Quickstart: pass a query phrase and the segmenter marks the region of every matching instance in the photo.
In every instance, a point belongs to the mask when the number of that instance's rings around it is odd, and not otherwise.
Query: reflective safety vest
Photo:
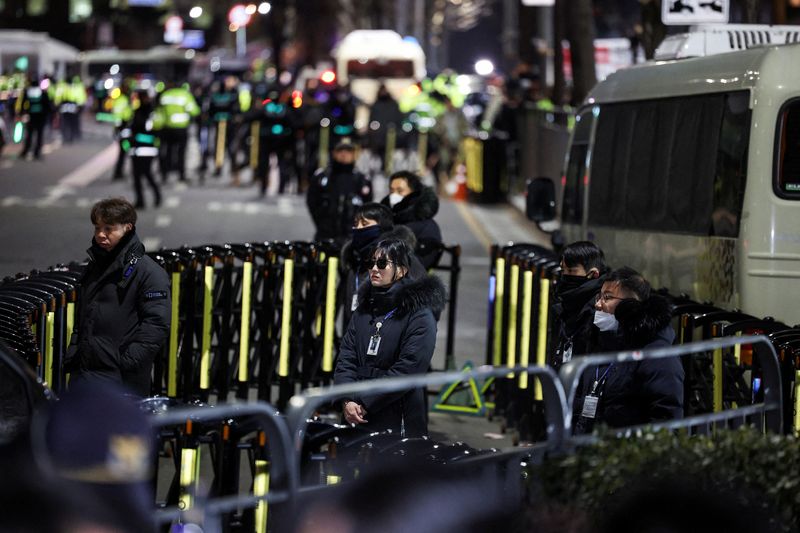
[[[120,96],[113,101],[112,108],[112,114],[114,118],[115,125],[120,126],[128,122],[132,119],[133,111],[130,101],[127,95],[121,93]]]
[[[192,118],[200,115],[200,109],[193,95],[187,89],[180,87],[165,90],[159,97],[159,106],[156,114],[161,115],[164,127],[170,129],[184,129],[189,127]]]
[[[248,112],[252,104],[252,94],[249,87],[241,88],[238,93],[239,106],[241,112]]]

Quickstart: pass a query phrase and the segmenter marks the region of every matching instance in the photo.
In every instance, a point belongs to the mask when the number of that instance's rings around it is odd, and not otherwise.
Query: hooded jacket
[[[145,249],[135,232],[131,230],[111,252],[105,252],[94,243],[88,251],[90,261],[81,283],[81,295],[78,308],[76,329],[72,336],[66,364],[67,370],[71,372],[71,384],[81,381],[110,381],[124,385],[140,396],[150,395],[152,364],[168,336],[170,325],[170,298],[169,279],[165,270],[145,254]]]
[[[376,237],[359,247],[355,246],[351,238],[342,248],[342,266],[345,270],[343,274],[344,284],[344,293],[342,301],[344,302],[344,323],[346,328],[354,311],[354,298],[362,286],[369,285],[368,272],[364,270],[363,263],[369,256],[378,242],[385,239],[399,239],[405,242],[409,250],[414,250],[416,246],[416,238],[409,228],[402,226],[395,226],[391,229],[380,230]],[[410,261],[410,267],[408,275],[411,279],[420,279],[428,274],[416,254],[411,254]]]
[[[590,350],[594,317],[594,310],[595,297],[599,292],[605,280],[605,275],[594,279],[588,279],[579,286],[567,291],[558,291],[557,285],[557,298],[553,308],[558,336],[557,344],[554,356],[550,363],[556,369],[576,355],[584,355]]]
[[[441,281],[432,275],[416,280],[406,276],[386,290],[373,288],[370,284],[360,290],[358,307],[342,340],[334,376],[335,384],[358,382],[371,379],[427,373],[435,346],[437,328],[434,316],[443,310],[446,299],[446,291]],[[424,389],[406,391],[349,398],[365,406],[368,423],[363,426],[370,431],[381,431],[389,429],[408,437],[427,435],[427,424]],[[367,355],[371,337],[376,334],[378,321],[382,324],[380,331],[380,344],[376,355]]]
[[[426,270],[437,265],[441,255],[441,245],[443,241],[440,228],[433,218],[438,212],[439,201],[435,191],[430,187],[424,187],[419,191],[413,192],[393,207],[389,204],[389,195],[380,202],[392,208],[394,224],[401,224],[410,228],[417,238],[417,246],[415,250]]]
[[[623,427],[683,418],[684,370],[679,358],[660,359],[646,359],[629,363],[606,365],[589,369],[584,373],[573,410],[576,432],[581,433],[591,432],[595,423],[603,423],[611,427]],[[627,300],[621,301],[614,312],[620,326],[616,332],[599,332],[597,351],[646,350],[671,346],[675,338],[675,333],[671,325],[671,306],[663,296],[653,294],[647,301]],[[585,397],[591,390],[595,381],[599,381],[598,390],[600,397],[595,420],[581,416]]]

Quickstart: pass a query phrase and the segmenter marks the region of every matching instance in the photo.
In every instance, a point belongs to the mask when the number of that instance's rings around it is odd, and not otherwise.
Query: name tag
[[[562,355],[562,363],[566,363],[570,362],[572,358],[573,346],[571,342],[564,348]]]
[[[381,337],[378,335],[371,336],[367,351],[367,355],[372,356],[377,356],[381,341]]]
[[[595,419],[599,401],[599,397],[589,394],[584,399],[583,408],[581,414],[581,416],[591,419]]]

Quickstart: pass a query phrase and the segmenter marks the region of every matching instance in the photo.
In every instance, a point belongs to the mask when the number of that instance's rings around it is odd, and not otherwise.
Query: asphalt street
[[[93,234],[88,211],[94,202],[105,197],[122,196],[134,199],[129,169],[125,180],[112,181],[111,176],[117,153],[110,126],[96,123],[85,119],[83,139],[75,144],[61,145],[57,132],[49,135],[42,160],[27,161],[19,158],[20,145],[7,146],[0,163],[0,277],[85,258]],[[152,208],[152,198],[147,197],[149,207],[139,212],[138,233],[149,250],[191,244],[283,240],[311,240],[313,227],[302,194],[277,195],[272,186],[265,198],[260,196],[258,188],[250,185],[249,169],[242,172],[242,186],[233,187],[227,171],[217,178],[208,175],[201,185],[195,170],[199,161],[196,145],[191,142],[187,155],[188,183],[179,183],[173,174],[163,189],[164,202],[160,208]],[[469,361],[482,365],[485,358],[489,249],[492,242],[546,242],[547,238],[510,205],[484,206],[442,199],[437,218],[446,243],[462,245],[462,274],[458,294],[455,350],[457,367]],[[444,368],[446,314],[442,317],[433,368]],[[375,184],[378,200],[387,191],[386,179],[378,177]],[[460,421],[451,429],[458,434]],[[464,422],[464,431],[471,424]]]

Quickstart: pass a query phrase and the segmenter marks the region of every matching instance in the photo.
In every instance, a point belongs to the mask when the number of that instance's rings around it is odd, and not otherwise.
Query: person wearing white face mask
[[[588,369],[583,375],[573,409],[573,418],[577,433],[588,433],[599,423],[614,427],[623,427],[679,418],[683,417],[684,381],[684,369],[679,358],[657,359],[645,359],[632,363],[606,365]],[[597,329],[593,349],[595,353],[628,350],[644,350],[671,346],[676,336],[671,324],[671,306],[665,298],[653,292],[648,282],[636,271],[628,267],[623,267],[609,274],[596,298],[594,323]]]
[[[425,268],[429,269],[437,264],[441,255],[442,232],[433,218],[438,211],[439,203],[436,193],[431,187],[424,186],[416,174],[406,171],[400,171],[390,177],[390,193],[380,202],[392,209],[395,224],[405,225],[414,232],[417,240],[416,253]]]

